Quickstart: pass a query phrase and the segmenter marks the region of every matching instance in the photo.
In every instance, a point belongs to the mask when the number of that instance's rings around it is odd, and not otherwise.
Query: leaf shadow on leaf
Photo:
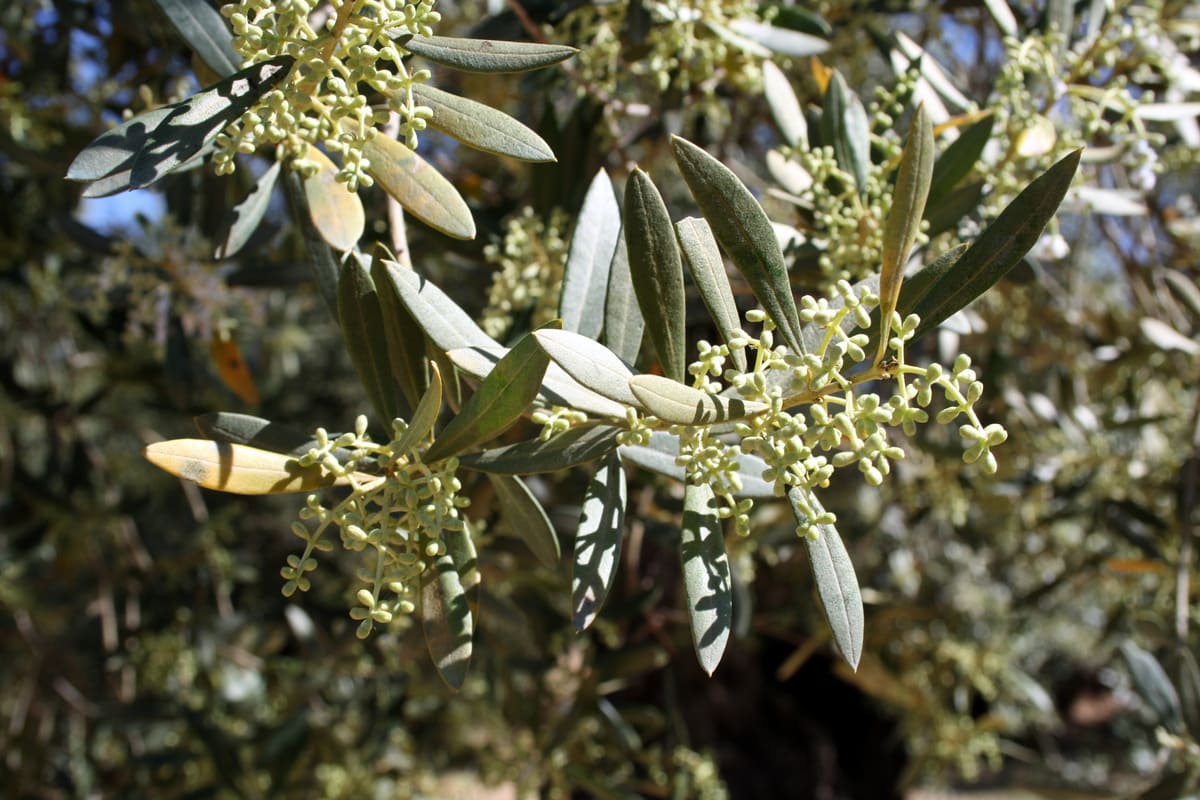
[[[608,594],[620,559],[625,515],[625,489],[623,468],[618,457],[614,452],[592,479],[583,507],[574,545],[572,584],[573,608],[573,625],[577,631],[582,631],[592,623]]]
[[[700,532],[700,536],[692,541],[686,541],[681,544],[681,560],[686,565],[697,559],[703,564],[706,576],[706,589],[703,595],[689,610],[694,623],[698,611],[715,614],[705,631],[696,631],[696,648],[701,650],[728,636],[732,628],[732,607],[728,601],[731,592],[730,577],[727,571],[722,571],[717,564],[704,557],[713,549],[706,539],[712,536],[722,536],[720,526],[711,527],[712,516],[687,510],[683,511],[683,528]],[[712,515],[716,514],[715,499],[708,501],[712,509]]]

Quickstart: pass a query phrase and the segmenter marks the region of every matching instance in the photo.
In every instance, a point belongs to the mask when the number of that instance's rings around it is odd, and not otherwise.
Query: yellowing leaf
[[[313,146],[308,151],[307,158],[318,165],[317,171],[304,180],[304,189],[309,208],[310,218],[324,240],[333,248],[344,251],[353,248],[363,234],[365,223],[365,215],[361,201],[356,193],[350,192],[345,184],[336,180],[338,168],[326,155]]]
[[[253,378],[236,342],[228,335],[217,334],[213,339],[210,346],[210,353],[219,376],[225,385],[241,400],[250,405],[258,405],[259,395]]]
[[[177,439],[150,444],[142,452],[151,463],[169,473],[205,488],[237,494],[254,495],[310,491],[320,488],[346,484],[348,479],[335,475],[319,464],[302,468],[296,458],[285,454],[269,452],[245,445],[224,443],[200,439]],[[365,480],[372,476],[362,475]]]

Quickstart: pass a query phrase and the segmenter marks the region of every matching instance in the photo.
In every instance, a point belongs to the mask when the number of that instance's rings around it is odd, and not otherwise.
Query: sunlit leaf
[[[471,659],[474,620],[463,579],[452,555],[448,552],[437,558],[432,566],[422,576],[418,610],[428,651],[441,677],[450,688],[456,690],[462,687]]]
[[[520,478],[512,475],[487,473],[488,478],[494,489],[503,514],[507,529],[514,535],[523,540],[537,559],[546,567],[555,567],[561,557],[561,548],[556,534],[543,507]]]
[[[730,170],[702,149],[676,135],[672,140],[674,157],[696,202],[720,244],[746,279],[754,294],[777,327],[782,340],[795,354],[804,352],[800,337],[800,323],[784,260],[769,219],[745,186]]]
[[[489,106],[436,88],[426,83],[413,84],[413,95],[419,103],[430,108],[433,112],[428,121],[429,126],[451,136],[466,145],[487,152],[533,162],[553,162],[555,158],[552,149],[538,134],[510,116]]]
[[[682,263],[675,235],[665,203],[650,178],[641,169],[635,169],[626,183],[625,200],[625,236],[633,285],[646,327],[666,376],[681,383],[686,376],[685,341],[685,312]]]
[[[541,329],[533,334],[538,343],[556,364],[582,385],[612,400],[639,408],[640,404],[629,387],[629,380],[635,373],[617,355],[603,345],[585,336],[565,330]]]
[[[916,332],[917,337],[936,326],[967,305],[998,281],[1023,258],[1036,242],[1044,227],[1060,204],[1074,176],[1080,157],[1080,151],[1075,151],[1061,160],[1032,182],[968,248],[937,284],[930,289],[912,311],[921,316],[921,323]]]
[[[1158,122],[1176,122],[1186,120],[1200,116],[1200,102],[1162,102],[1158,103],[1139,103],[1134,110],[1134,115],[1142,120]]]
[[[645,327],[633,286],[626,245],[624,237],[620,237],[610,266],[606,301],[604,307],[605,318],[603,336],[604,343],[628,364],[635,364],[641,347]]]
[[[317,165],[316,171],[304,178],[304,189],[311,221],[327,243],[336,250],[345,251],[354,247],[362,236],[365,228],[365,214],[362,203],[357,193],[350,191],[345,183],[337,181],[338,167],[318,148],[309,148],[307,158]]]
[[[762,411],[769,407],[764,403],[708,393],[657,375],[636,375],[629,380],[630,388],[639,401],[650,413],[664,421],[678,424],[701,425],[743,418]]]
[[[550,359],[532,336],[527,334],[494,367],[473,395],[464,402],[458,414],[444,428],[428,451],[425,460],[432,462],[458,454],[503,432],[520,418],[536,397]]]
[[[267,451],[244,445],[197,439],[176,439],[151,444],[144,448],[143,455],[154,465],[175,476],[192,482],[204,488],[237,494],[254,495],[312,491],[319,488],[343,484],[347,481],[331,473],[320,464],[302,468],[295,458],[286,454]]]
[[[589,484],[584,500],[574,546],[574,566],[572,574],[572,595],[573,623],[576,630],[581,631],[590,626],[606,599],[619,563],[627,498],[626,479],[619,455],[614,450],[606,459]]]
[[[395,288],[396,296],[412,316],[420,328],[441,352],[475,346],[494,347],[497,343],[483,331],[467,313],[433,283],[413,270],[391,261],[383,261],[387,276]]]
[[[731,21],[730,26],[735,32],[752,40],[774,52],[785,56],[801,58],[826,52],[829,48],[828,42],[815,36],[747,19],[739,19]]]
[[[885,331],[890,327],[904,277],[904,269],[913,245],[919,233],[933,172],[934,150],[932,127],[922,105],[914,115],[907,140],[901,154],[893,194],[893,200],[884,227],[879,293],[882,322]],[[881,360],[884,351],[881,347],[877,360]]]
[[[258,405],[259,396],[255,381],[236,341],[229,335],[214,335],[210,345],[210,353],[218,374],[222,381],[240,400],[250,405]]]
[[[442,381],[440,371],[435,363],[430,363],[430,378],[428,387],[414,411],[406,429],[397,441],[395,451],[399,453],[406,453],[426,439],[432,431],[442,409]]]
[[[509,474],[530,474],[559,471],[599,458],[616,449],[617,445],[616,436],[623,428],[604,425],[571,428],[546,440],[535,439],[464,455],[459,459],[462,466],[482,471]]]
[[[719,664],[729,638],[732,619],[732,580],[722,532],[722,524],[717,512],[714,491],[706,484],[689,484],[685,488],[681,546],[682,575],[687,599],[687,607],[696,655],[701,666],[710,676]]]
[[[922,48],[902,31],[896,31],[895,40],[900,50],[910,61],[919,63],[922,77],[932,86],[943,99],[959,111],[968,111],[974,106],[954,84],[933,56]]]
[[[607,172],[601,169],[592,180],[575,225],[564,273],[559,305],[559,315],[563,321],[564,330],[576,332],[594,339],[599,337],[604,324],[605,302],[610,270],[621,236],[621,216],[612,184]]]
[[[865,621],[861,595],[853,565],[834,525],[819,525],[819,536],[815,539],[804,538],[822,607],[839,650],[852,669],[856,669],[861,658]],[[799,522],[804,525],[808,521],[798,499],[806,496],[808,503],[817,515],[825,511],[812,491],[802,488],[793,488],[788,494],[790,505]]]
[[[684,262],[687,266],[700,295],[724,342],[728,344],[736,338],[741,328],[739,314],[718,245],[707,222],[703,219],[690,217],[678,222],[675,226]],[[745,347],[730,347],[730,357],[739,371],[745,372],[747,368]]]
[[[232,46],[232,38],[225,21],[217,10],[205,0],[155,0],[180,34],[182,38],[213,72],[222,77],[233,74],[243,61]]]
[[[776,123],[780,130],[786,143],[795,147],[804,148],[808,146],[807,122],[798,99],[790,83],[784,74],[772,61],[764,60],[762,66],[764,91],[768,106]]]
[[[363,154],[370,162],[369,173],[387,193],[414,217],[448,236],[460,239],[473,239],[476,231],[474,221],[469,208],[455,187],[431,165],[404,144],[383,133],[369,138],[363,147]]]
[[[402,413],[396,383],[393,377],[379,299],[374,283],[368,271],[356,258],[352,257],[343,262],[338,287],[338,316],[347,350],[379,420],[385,427],[390,428],[391,420]]]
[[[258,228],[267,210],[280,173],[281,162],[275,160],[258,180],[249,194],[238,204],[234,206],[226,223],[226,235],[216,249],[215,257],[219,259],[229,258],[241,251],[252,235]]]
[[[714,20],[701,18],[700,23],[709,31],[719,39],[748,56],[758,59],[765,59],[771,57],[771,51],[765,45],[761,44],[751,37],[742,34],[725,25]]]
[[[1200,344],[1191,338],[1184,335],[1164,321],[1149,317],[1144,317],[1139,322],[1139,326],[1144,336],[1153,344],[1160,349],[1169,351],[1174,350],[1191,355],[1200,354]]]
[[[404,42],[404,47],[414,53],[435,63],[463,71],[489,73],[521,72],[552,65],[571,57],[578,50],[564,45],[472,39],[438,36],[414,36]]]

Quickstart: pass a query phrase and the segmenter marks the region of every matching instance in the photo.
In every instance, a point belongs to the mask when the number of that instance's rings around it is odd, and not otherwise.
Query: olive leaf
[[[687,266],[704,304],[726,344],[730,344],[740,333],[740,318],[718,245],[707,222],[703,219],[690,217],[676,223],[675,227],[684,262]],[[730,357],[739,371],[745,372],[747,368],[745,348],[730,346]]]
[[[534,337],[542,348],[558,366],[583,386],[617,402],[640,408],[640,403],[629,387],[629,380],[635,373],[617,355],[603,345],[587,337],[570,331],[545,328],[534,332]]]
[[[618,449],[625,462],[682,482],[686,482],[686,470],[675,462],[679,452],[679,437],[666,431],[653,431],[648,445],[623,445]],[[755,454],[739,453],[736,458],[742,488],[734,493],[736,497],[761,498],[775,498],[774,483],[765,480],[761,477],[768,468],[765,462]]]
[[[958,138],[948,145],[935,161],[926,210],[927,218],[931,209],[940,203],[974,168],[990,139],[995,122],[995,116],[989,113],[962,131]]]
[[[429,127],[436,129],[475,149],[532,162],[551,162],[556,159],[549,145],[536,133],[512,117],[487,105],[444,91],[425,83],[413,84],[414,99],[432,110],[432,115],[428,120]]]
[[[825,93],[820,121],[822,143],[832,146],[839,166],[853,177],[859,194],[864,195],[870,167],[870,129],[865,110],[860,99],[847,85],[840,72],[834,70]]]
[[[254,187],[248,195],[232,209],[225,224],[226,234],[216,249],[214,256],[218,259],[230,258],[240,252],[258,228],[267,210],[281,170],[281,162],[275,160],[270,166],[257,180]]]
[[[226,76],[236,72],[242,60],[232,45],[232,38],[224,19],[214,7],[204,0],[155,0],[159,7],[167,16],[182,38],[213,72],[220,76]]]
[[[310,146],[306,159],[316,164],[316,170],[302,180],[310,219],[325,241],[336,250],[345,251],[352,249],[362,236],[365,228],[365,212],[358,194],[349,190],[346,184],[337,180],[338,167],[319,149]]]
[[[395,449],[396,453],[406,453],[426,439],[432,430],[442,409],[442,381],[440,371],[436,364],[431,362],[429,386],[415,409],[405,430],[396,443]]]
[[[543,565],[554,568],[561,557],[561,548],[556,534],[543,507],[522,480],[516,476],[504,474],[486,473],[494,489],[508,528],[512,534],[523,540],[533,554]]]
[[[726,167],[702,149],[682,138],[673,135],[672,148],[676,162],[696,202],[721,246],[731,258],[774,323],[787,346],[795,353],[805,353],[800,336],[800,323],[784,260],[772,226],[764,211],[741,181]]]
[[[463,455],[459,460],[462,466],[480,471],[507,474],[532,474],[557,471],[581,464],[606,455],[617,448],[617,436],[623,428],[606,425],[596,425],[571,428],[546,440],[534,439]]]
[[[768,404],[708,393],[658,375],[636,375],[629,379],[629,387],[642,406],[653,415],[666,422],[691,425],[704,425],[743,418],[768,409]]]
[[[783,136],[785,142],[793,147],[806,148],[808,144],[807,122],[797,96],[782,70],[771,61],[764,60],[762,66],[764,94],[773,117]]]
[[[609,269],[608,284],[604,309],[603,342],[627,364],[635,364],[642,342],[645,326],[634,290],[628,256],[628,252],[624,237],[620,237]]]
[[[439,36],[414,36],[403,42],[404,48],[437,64],[468,72],[495,73],[521,72],[549,66],[567,59],[578,51],[574,48],[562,45],[473,39]]]
[[[332,473],[320,463],[302,468],[295,457],[282,453],[272,452],[245,445],[199,439],[176,439],[149,444],[143,451],[144,457],[154,465],[175,476],[206,488],[235,494],[254,495],[312,491],[319,488],[346,484],[348,480]]]
[[[701,667],[711,676],[720,662],[728,641],[732,619],[732,578],[713,490],[708,484],[689,484],[685,486],[680,552],[683,581],[687,598],[687,607],[696,655]]]
[[[415,152],[402,143],[384,134],[371,136],[363,146],[363,155],[371,162],[368,172],[389,195],[414,217],[450,237],[461,239],[473,239],[476,231],[474,221],[469,208],[455,187],[431,165]]]
[[[420,591],[418,595],[419,615],[428,651],[441,677],[450,688],[456,690],[461,688],[467,674],[473,647],[474,618],[460,569],[448,549],[422,574]],[[463,548],[456,548],[456,553],[464,554]]]
[[[641,169],[635,169],[626,183],[625,200],[625,236],[634,290],[653,345],[667,377],[678,382],[684,381],[686,373],[685,342],[685,312],[682,264],[677,242],[665,203],[650,178]]]
[[[381,308],[375,285],[368,271],[357,258],[351,257],[343,263],[338,285],[338,316],[347,350],[379,420],[390,429],[390,421],[404,412],[392,371]]]
[[[401,300],[396,284],[391,278],[388,263],[378,249],[371,264],[371,277],[374,282],[381,313],[389,361],[392,375],[408,408],[415,408],[423,398],[427,384],[425,364],[426,336],[420,325]],[[403,270],[407,268],[391,263],[396,269]]]
[[[572,575],[572,597],[573,623],[576,630],[581,631],[589,627],[606,599],[619,563],[627,498],[626,477],[618,452],[612,451],[590,481],[583,503],[574,546],[574,565]]]
[[[243,444],[259,449],[299,457],[317,446],[317,441],[310,433],[255,416],[229,412],[214,412],[195,417],[193,421],[200,434],[217,442]]]
[[[605,302],[611,267],[621,236],[621,217],[611,180],[605,170],[601,168],[592,180],[575,224],[564,272],[558,313],[563,322],[563,328],[596,339],[604,326]]]

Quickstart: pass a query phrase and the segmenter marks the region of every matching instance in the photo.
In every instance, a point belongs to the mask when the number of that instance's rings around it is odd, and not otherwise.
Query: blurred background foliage
[[[567,570],[541,568],[496,518],[487,481],[466,486],[479,527],[484,591],[471,677],[452,695],[429,664],[419,632],[397,623],[364,643],[355,638],[336,556],[308,595],[286,602],[279,592],[296,497],[242,499],[185,486],[142,461],[147,442],[191,434],[189,416],[225,408],[302,426],[350,424],[366,403],[330,315],[308,279],[305,250],[277,196],[252,243],[232,261],[212,258],[225,216],[267,165],[253,161],[229,179],[197,169],[120,198],[86,200],[62,177],[75,153],[116,120],[200,89],[190,52],[152,0],[11,0],[0,11],[0,755],[8,797],[897,797],[932,787],[992,788],[1062,797],[1184,797],[1200,763],[1194,536],[1200,335],[1196,213],[1199,7],[1186,3],[862,3],[846,0],[771,7],[775,20],[830,41],[821,58],[781,61],[802,104],[820,103],[822,70],[835,66],[865,101],[912,78],[895,58],[895,31],[920,44],[974,107],[993,110],[996,132],[974,175],[989,191],[944,236],[965,235],[1060,155],[1080,145],[1117,153],[1084,169],[1077,192],[1033,255],[1006,280],[923,344],[937,357],[969,352],[988,390],[980,415],[1009,428],[997,477],[964,467],[951,432],[924,428],[882,489],[839,477],[829,494],[867,599],[867,641],[857,674],[834,655],[787,509],[764,503],[756,512],[764,537],[729,542],[737,589],[735,639],[711,680],[693,660],[674,547],[682,498],[678,487],[638,472],[632,482],[628,536],[615,591],[592,630],[577,636],[570,625]],[[533,166],[470,151],[430,133],[421,150],[468,199],[480,235],[458,242],[410,222],[412,261],[494,329],[516,335],[542,320],[575,212],[597,167],[623,179],[635,162],[652,173],[679,217],[691,209],[666,155],[667,134],[680,133],[715,152],[761,195],[775,219],[812,235],[791,252],[797,288],[820,284],[821,228],[768,169],[768,151],[784,147],[762,96],[760,61],[704,35],[690,52],[651,2],[440,2],[441,33],[565,42],[584,51],[562,67],[516,76],[435,75],[435,83],[514,114],[552,144],[559,163]],[[568,543],[587,476],[579,470],[530,480]],[[390,241],[384,195],[367,190],[368,240]],[[765,12],[749,3],[678,3],[724,21]],[[1175,106],[1137,117],[1130,108],[1154,102]]]

